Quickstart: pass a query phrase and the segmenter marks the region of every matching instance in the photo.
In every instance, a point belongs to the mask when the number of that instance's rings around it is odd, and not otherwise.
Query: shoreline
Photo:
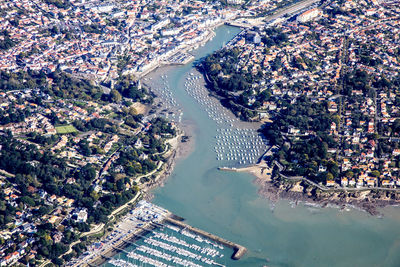
[[[307,195],[307,193],[300,190],[301,184],[287,189],[284,185],[290,185],[290,182],[278,182],[272,178],[272,168],[266,165],[260,166],[255,165],[242,168],[235,169],[234,172],[247,172],[256,178],[252,181],[258,188],[258,195],[268,199],[273,202],[277,202],[280,199],[286,199],[297,203],[302,202],[325,207],[333,205],[343,209],[350,207],[356,208],[367,212],[372,215],[380,215],[377,209],[387,206],[398,205],[399,202],[371,198],[357,199],[352,199],[341,196],[340,193],[334,193],[333,196],[319,196]],[[194,150],[193,125],[184,122],[178,127],[182,132],[181,136],[186,135],[191,136],[186,143],[178,142],[177,147],[171,151],[171,155],[168,158],[162,170],[151,184],[146,185],[144,189],[144,199],[151,200],[154,196],[151,191],[158,187],[162,187],[172,173],[177,162],[187,157]],[[158,66],[147,73],[143,78],[156,77],[173,66],[169,64]],[[260,128],[260,122],[238,121],[238,124],[251,124],[255,127]],[[235,117],[231,110],[222,105],[224,109],[229,112]],[[210,96],[220,102],[220,99],[211,93]],[[308,190],[312,192],[311,186],[307,186]],[[148,87],[151,91],[152,84]]]
[[[259,169],[261,166],[254,166],[241,169],[237,169],[236,172],[245,172],[254,176],[255,178],[252,182],[258,187],[257,192],[259,196],[268,199],[273,204],[282,199],[292,201],[294,201],[295,205],[302,203],[314,205],[322,208],[334,206],[342,210],[349,208],[361,210],[373,216],[383,216],[379,209],[389,206],[398,206],[400,203],[400,197],[393,199],[388,192],[381,193],[377,192],[372,189],[364,192],[352,192],[343,190],[342,192],[323,192],[301,181],[293,182],[284,181],[283,179],[274,179],[266,175],[260,175],[260,173],[254,171],[254,169]]]
[[[178,139],[176,147],[172,148],[166,153],[170,153],[161,171],[157,175],[154,180],[154,181],[148,184],[142,189],[144,194],[142,198],[148,201],[152,200],[154,196],[151,191],[156,188],[163,187],[165,182],[172,173],[177,162],[183,159],[189,155],[192,150],[192,137],[186,142],[182,144],[181,139],[184,134],[181,134]],[[187,132],[182,132],[185,133]]]
[[[340,191],[323,191],[314,186],[302,181],[296,182],[294,186],[292,181],[272,177],[272,168],[266,164],[256,164],[251,166],[240,168],[229,168],[225,169],[220,167],[220,170],[240,172],[246,172],[256,177],[253,183],[257,185],[258,189],[258,195],[276,203],[280,199],[285,199],[297,202],[302,202],[316,204],[322,207],[333,205],[343,209],[348,207],[362,210],[374,216],[381,216],[379,209],[389,206],[393,206],[400,205],[400,195],[390,192],[372,188],[365,189],[365,192],[355,191],[344,189]],[[221,103],[222,107],[234,115],[235,118],[240,118],[231,110],[220,102],[229,98],[221,96],[208,88],[210,85],[207,74],[202,68],[194,68],[201,74],[210,97],[214,98]],[[252,120],[240,120],[240,122],[250,123],[257,126],[258,130],[261,126],[262,121]]]
[[[349,191],[345,190],[339,191],[323,191],[303,181],[288,181],[283,178],[272,178],[272,170],[268,165],[262,164],[256,164],[251,166],[240,168],[229,168],[223,167],[217,168],[222,171],[244,172],[254,176],[253,184],[257,186],[257,192],[259,196],[268,199],[272,205],[282,199],[292,201],[296,204],[301,203],[315,205],[322,208],[335,206],[341,210],[351,208],[361,210],[366,212],[373,216],[382,216],[382,213],[378,210],[388,206],[400,206],[400,197],[391,192],[374,190],[373,188],[362,191]]]
[[[177,136],[166,141],[171,146],[164,154],[166,161],[157,173],[155,178],[149,183],[145,183],[141,189],[142,195],[142,199],[149,201],[154,197],[151,191],[156,188],[164,186],[165,182],[172,173],[177,162],[189,156],[194,150],[194,143],[195,141],[193,137],[194,131],[194,125],[189,123],[177,126],[178,131]],[[86,263],[86,266],[96,266],[103,265],[116,255],[121,252],[127,247],[131,246],[131,244],[141,238],[135,234],[143,235],[150,230],[148,229],[141,229],[130,237],[109,250],[94,261]],[[153,71],[152,74],[156,73],[163,68],[171,67],[168,65]],[[188,136],[185,142],[182,142],[182,136]]]

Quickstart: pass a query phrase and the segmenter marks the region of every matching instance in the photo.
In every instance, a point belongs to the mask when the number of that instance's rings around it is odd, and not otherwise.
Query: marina
[[[253,164],[257,162],[261,154],[263,154],[268,147],[267,145],[267,141],[260,136],[255,130],[251,129],[239,129],[223,128],[221,129],[217,129],[218,134],[215,136],[216,140],[216,145],[214,149],[218,161],[223,161],[225,160],[234,162],[239,165]]]
[[[157,95],[157,97],[155,105],[160,112],[155,113],[151,116],[160,116],[175,123],[181,123],[182,118],[183,114],[182,110],[174,97],[171,89],[167,81],[168,75],[162,75],[160,81],[157,86],[151,87],[152,92]],[[152,80],[144,77],[144,84],[148,85]]]
[[[224,161],[232,165],[244,165],[256,163],[261,154],[267,149],[268,141],[259,134],[256,129],[248,128],[241,126],[238,119],[232,116],[216,99],[211,97],[205,87],[202,77],[194,72],[190,72],[186,77],[186,80],[184,84],[185,91],[199,103],[210,119],[214,121],[218,126],[215,141],[214,151],[216,154],[216,159],[219,161]]]
[[[196,102],[201,105],[203,109],[207,112],[209,118],[218,124],[223,125],[221,124],[227,123],[232,126],[234,122],[238,122],[238,119],[230,116],[227,110],[223,108],[221,104],[215,99],[209,96],[209,94],[207,90],[204,86],[203,80],[199,73],[191,72],[186,76],[186,80],[184,84],[185,91],[192,97],[193,97]]]
[[[244,247],[186,224],[182,221],[183,219],[162,208],[148,202],[141,200],[134,209],[129,212],[120,222],[115,229],[99,242],[89,247],[88,251],[79,258],[74,261],[69,263],[69,266],[97,266],[106,260],[110,260],[105,266],[122,266],[126,267],[141,266],[155,266],[159,267],[180,266],[190,267],[211,266],[224,266],[224,255],[230,255],[229,250],[233,248],[234,252],[232,258],[237,260],[241,258],[247,250]],[[111,255],[118,253],[118,258],[110,259]]]

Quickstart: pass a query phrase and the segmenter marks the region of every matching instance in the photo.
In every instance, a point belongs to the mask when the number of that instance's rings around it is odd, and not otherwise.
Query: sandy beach
[[[269,166],[260,164],[256,164],[251,166],[240,168],[223,168],[225,167],[220,168],[220,170],[225,171],[242,172],[246,172],[251,174],[255,176],[257,180],[259,180],[263,182],[271,182],[271,169]]]

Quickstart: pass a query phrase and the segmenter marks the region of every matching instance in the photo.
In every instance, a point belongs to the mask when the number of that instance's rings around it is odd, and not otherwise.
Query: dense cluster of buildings
[[[225,3],[205,1],[167,0],[112,1],[56,0],[6,0],[0,2],[0,71],[15,73],[43,71],[41,73],[66,72],[78,79],[82,78],[102,82],[111,82],[111,88],[116,79],[126,74],[141,76],[162,64],[187,62],[189,56],[185,52],[195,48],[213,36],[212,29],[231,20],[273,10],[285,1],[252,1],[244,10],[239,6],[245,1],[229,1]],[[129,108],[123,105],[75,98],[63,99],[38,88],[28,86],[22,89],[10,88],[0,93],[0,111],[3,115],[0,125],[0,131],[3,135],[10,134],[23,147],[33,146],[43,154],[47,153],[63,160],[66,164],[69,174],[75,174],[90,164],[96,170],[95,177],[91,182],[91,198],[96,199],[95,207],[99,206],[99,196],[111,193],[107,178],[110,173],[125,183],[123,187],[128,190],[142,181],[133,177],[127,182],[125,173],[127,169],[135,173],[142,172],[139,162],[122,165],[115,164],[126,150],[134,150],[145,171],[150,166],[163,166],[162,161],[154,162],[150,143],[164,143],[172,134],[149,134],[152,124],[146,115],[133,129],[131,124],[125,124],[121,116]],[[37,251],[39,241],[45,240],[46,245],[71,244],[70,234],[81,235],[75,226],[65,227],[65,223],[85,224],[91,215],[87,208],[81,205],[72,197],[44,190],[40,183],[31,183],[24,192],[14,181],[15,174],[0,169],[0,187],[4,195],[0,209],[13,207],[18,211],[14,217],[1,218],[2,228],[0,232],[0,266],[10,266],[18,262],[36,264],[46,262],[45,253],[40,247]],[[93,120],[104,120],[111,124],[104,128],[96,127],[85,130],[85,125]],[[79,183],[74,175],[69,175],[62,183],[67,186],[75,186]],[[54,86],[53,91],[60,90],[52,82],[52,78],[43,77],[49,87]],[[127,135],[135,140],[133,147],[124,143]],[[36,205],[40,198],[47,210],[42,210]],[[53,230],[43,236],[43,224]],[[164,152],[158,152],[156,159],[168,151],[167,146]],[[41,163],[33,161],[28,163],[34,167]],[[44,213],[39,219],[34,219],[38,212]],[[17,84],[25,84],[26,80],[20,80]],[[260,37],[257,33],[255,39],[259,41]]]
[[[240,11],[230,8],[220,9],[218,4],[198,1],[111,1],[107,2],[99,1],[65,1],[68,5],[57,6],[50,1],[43,1],[37,0],[28,2],[22,1],[3,1],[0,8],[5,11],[7,15],[0,17],[0,31],[6,30],[17,44],[13,47],[5,51],[0,51],[0,69],[9,70],[25,69],[54,71],[57,67],[71,73],[76,73],[100,80],[116,78],[121,67],[126,73],[141,74],[166,61],[177,52],[188,48],[192,49],[211,34],[211,29],[227,20],[236,16]],[[119,57],[129,57],[129,62],[124,66],[118,66]]]
[[[264,26],[257,29],[262,39],[249,38],[249,31],[244,31],[228,48],[240,50],[239,61],[235,69],[256,75],[261,72],[263,76],[248,94],[248,108],[253,104],[264,90],[268,90],[275,99],[290,97],[295,102],[297,97],[305,95],[314,103],[326,103],[328,112],[334,117],[338,118],[338,123],[332,122],[329,134],[337,141],[338,147],[328,148],[328,152],[337,160],[342,175],[339,179],[327,181],[326,186],[383,187],[393,187],[400,186],[399,173],[398,125],[399,121],[399,92],[397,87],[400,67],[399,39],[400,35],[400,9],[399,4],[366,0],[352,0],[348,1],[333,1],[324,7],[307,10],[299,13],[296,20],[291,19],[265,28],[274,27],[287,36],[287,40],[277,45],[265,43],[271,36],[266,35]],[[281,109],[279,101],[263,101],[257,110],[259,115],[264,116],[273,114]],[[314,133],[289,127],[288,135],[300,137]],[[326,167],[320,166],[320,172],[326,171]]]
[[[279,112],[283,107],[275,100],[290,97],[294,103],[299,96],[306,95],[313,103],[326,103],[328,113],[335,118],[330,125],[329,134],[339,145],[327,148],[327,152],[335,159],[342,174],[335,180],[327,179],[326,187],[400,187],[400,149],[398,144],[400,140],[400,92],[397,87],[400,83],[400,6],[395,3],[371,0],[350,0],[346,1],[332,1],[324,6],[299,12],[296,19],[284,19],[243,31],[226,48],[240,51],[235,69],[261,78],[246,92],[247,108],[251,108],[266,89],[274,100],[263,101],[255,110],[261,118]],[[0,33],[7,32],[13,43],[12,47],[0,50],[0,70],[17,71],[43,71],[47,73],[57,70],[98,81],[112,81],[124,74],[143,75],[161,64],[183,62],[187,59],[186,51],[194,48],[212,36],[211,29],[235,18],[267,13],[282,5],[283,1],[251,1],[229,0],[225,2],[234,6],[222,6],[221,2],[174,0],[104,1],[87,1],[7,0],[0,3]],[[69,168],[78,170],[89,164],[96,167],[96,176],[92,184],[94,195],[110,191],[106,186],[106,175],[111,169],[117,179],[128,169],[140,168],[136,165],[115,166],[123,151],[122,142],[126,137],[138,136],[128,148],[136,151],[140,161],[152,161],[153,155],[149,151],[151,140],[165,141],[161,135],[154,134],[149,138],[150,121],[146,116],[133,129],[120,118],[127,108],[122,104],[100,102],[77,99],[63,99],[52,96],[36,88],[0,92],[0,113],[29,114],[22,119],[14,118],[8,122],[0,124],[2,134],[10,133],[22,144],[35,146],[41,153],[48,152],[64,160]],[[85,223],[90,215],[87,208],[77,205],[72,197],[60,196],[33,185],[25,189],[31,194],[40,197],[46,205],[53,208],[36,222],[30,220],[38,208],[23,204],[28,201],[17,185],[8,181],[13,174],[0,169],[0,185],[6,206],[20,209],[0,233],[0,266],[10,266],[23,258],[27,262],[36,257],[37,251],[32,248],[37,239],[38,226],[45,222],[58,227],[46,238],[57,245],[64,237],[63,221],[70,220],[77,223]],[[84,123],[103,118],[122,131],[112,131],[96,128],[79,132],[71,125],[77,121]],[[290,126],[285,134],[293,140],[316,133]],[[74,177],[67,177],[63,184],[72,185],[77,182]],[[135,179],[123,185],[127,190],[137,184]],[[320,173],[327,170],[322,163],[318,168]],[[163,165],[159,159],[153,166]],[[246,10],[240,9],[242,4],[246,4]],[[358,73],[366,76],[361,81]],[[0,43],[6,37],[0,35]],[[274,32],[272,37],[266,32]],[[33,167],[37,162],[29,162]]]
[[[99,82],[114,81],[122,75],[129,74],[140,76],[162,64],[187,62],[188,57],[185,51],[193,49],[213,36],[212,29],[226,21],[249,12],[236,7],[222,7],[220,2],[194,1],[166,1],[150,0],[128,1],[89,1],[7,0],[0,3],[0,71],[16,72],[20,71],[67,72],[78,78],[90,79]],[[140,173],[146,178],[146,170],[155,165],[157,170],[163,166],[162,160],[154,162],[150,143],[164,144],[167,149],[157,153],[157,159],[169,149],[164,142],[172,135],[148,134],[151,127],[150,118],[144,117],[135,128],[127,124],[116,114],[124,114],[128,108],[123,105],[77,99],[64,99],[45,93],[40,88],[30,88],[0,92],[0,112],[4,115],[0,124],[2,134],[11,133],[13,138],[25,146],[34,146],[42,153],[48,153],[61,159],[65,162],[70,173],[78,172],[89,164],[97,171],[91,184],[92,198],[96,199],[105,194],[111,194],[107,179],[111,173],[123,182],[123,186],[127,191],[142,181],[131,176],[129,181],[125,177],[128,169],[133,173]],[[44,190],[38,183],[27,188],[29,197],[19,189],[19,185],[8,182],[16,175],[1,169],[0,186],[4,195],[1,204],[8,208],[13,207],[18,210],[15,216],[1,217],[2,229],[0,233],[0,266],[10,266],[18,262],[36,264],[46,261],[43,250],[37,251],[39,241],[43,239],[42,225],[51,225],[51,233],[46,233],[45,240],[47,244],[70,244],[65,239],[66,232],[81,235],[76,227],[64,227],[65,223],[85,224],[90,215],[88,210],[71,198]],[[107,120],[118,131],[110,131],[109,126],[78,131],[72,124],[78,121],[81,126],[93,120]],[[126,166],[116,164],[122,153],[134,150],[138,156],[137,162],[132,161]],[[39,220],[31,221],[40,208],[34,205],[39,198],[44,202],[43,206],[50,207]],[[65,178],[64,185],[76,186],[78,182],[73,175]],[[125,144],[126,136],[137,138],[134,147]],[[46,77],[47,86],[52,86],[52,79]],[[38,162],[28,162],[34,167]],[[10,120],[4,119],[8,113]],[[97,200],[95,206],[101,206]]]

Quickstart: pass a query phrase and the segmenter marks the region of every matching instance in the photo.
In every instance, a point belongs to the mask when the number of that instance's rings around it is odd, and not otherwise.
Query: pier
[[[212,234],[197,228],[191,226],[184,223],[184,222],[173,219],[169,217],[168,217],[164,220],[170,223],[180,227],[184,229],[200,235],[209,239],[217,242],[227,247],[231,248],[235,251],[234,252],[231,258],[235,260],[239,260],[247,251],[245,247],[240,245],[224,239]]]

